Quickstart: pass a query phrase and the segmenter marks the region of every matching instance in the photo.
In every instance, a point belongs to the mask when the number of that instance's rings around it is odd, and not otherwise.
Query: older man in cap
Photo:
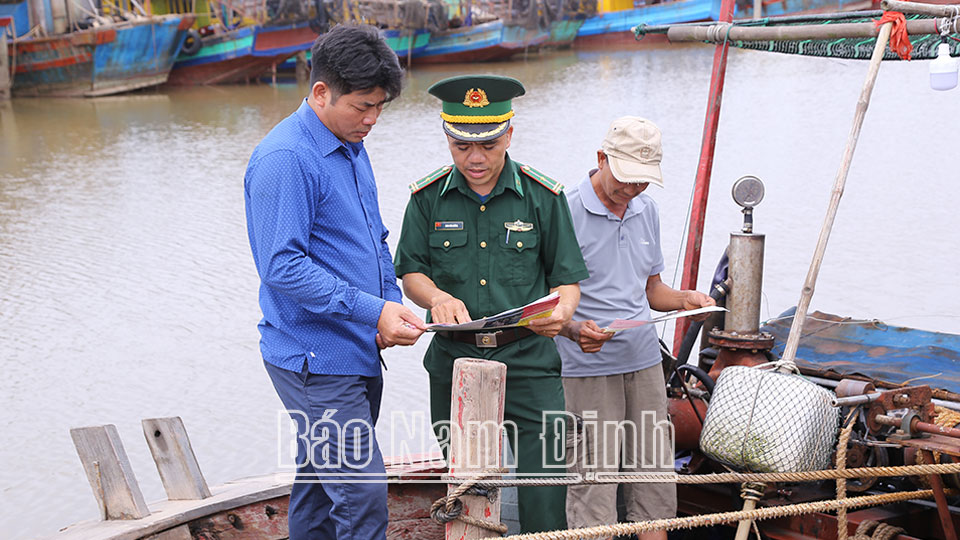
[[[573,230],[566,198],[562,196],[562,186],[533,168],[513,161],[507,152],[512,136],[512,99],[525,93],[520,82],[508,77],[464,76],[446,79],[433,85],[428,92],[442,100],[442,123],[454,164],[441,168],[411,185],[412,195],[405,214],[394,266],[408,297],[429,312],[430,320],[437,323],[462,323],[529,303],[553,291],[559,291],[560,302],[550,317],[531,321],[528,328],[506,329],[496,333],[440,332],[432,341],[423,361],[430,376],[431,413],[435,424],[449,420],[453,360],[459,357],[487,358],[507,364],[505,416],[509,441],[515,441],[518,474],[563,472],[563,458],[551,450],[558,436],[552,422],[545,421],[544,412],[565,410],[559,358],[553,338],[573,314],[579,298],[578,282],[588,276]],[[564,487],[520,487],[518,500],[522,532],[564,529]]]
[[[621,117],[612,123],[597,155],[597,168],[567,194],[576,232],[591,277],[581,282],[581,300],[571,322],[565,325],[557,342],[563,365],[563,380],[567,410],[582,416],[593,429],[584,430],[586,441],[579,449],[596,449],[597,454],[578,452],[574,472],[672,471],[673,457],[672,434],[667,417],[665,389],[658,338],[653,324],[614,334],[603,331],[597,323],[608,324],[616,319],[649,320],[651,308],[660,311],[698,308],[715,304],[709,296],[692,290],[677,291],[662,282],[659,274],[663,270],[658,209],[654,199],[643,192],[651,184],[663,187],[661,169],[661,132],[655,124],[643,118]],[[617,522],[616,484],[571,486],[567,496],[567,519],[570,527],[584,527]],[[643,484],[625,484],[626,520],[637,521],[673,517],[676,512],[675,484]],[[666,538],[665,531],[642,534],[641,538]]]

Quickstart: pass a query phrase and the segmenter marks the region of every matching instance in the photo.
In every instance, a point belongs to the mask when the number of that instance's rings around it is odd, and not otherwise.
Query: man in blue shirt
[[[248,235],[261,282],[259,298],[264,318],[259,323],[261,351],[267,371],[281,399],[298,428],[298,474],[290,495],[289,524],[290,539],[384,539],[387,519],[387,493],[383,461],[373,430],[378,415],[382,391],[380,348],[413,344],[424,330],[424,323],[402,304],[380,214],[373,172],[362,141],[376,122],[384,104],[399,95],[403,75],[395,54],[371,26],[339,26],[319,38],[312,49],[311,91],[295,112],[277,125],[253,151],[245,176],[245,198]]]

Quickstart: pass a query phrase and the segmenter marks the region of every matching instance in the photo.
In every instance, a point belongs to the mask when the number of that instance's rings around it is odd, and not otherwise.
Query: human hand
[[[612,338],[615,333],[609,332],[605,332],[592,320],[584,321],[572,321],[566,326],[569,330],[569,337],[580,346],[581,350],[585,353],[594,353],[600,351],[603,344]]]
[[[377,346],[382,349],[398,345],[413,345],[426,329],[424,322],[405,306],[397,302],[387,301],[383,307],[377,325],[378,332],[376,339]]]
[[[457,324],[471,322],[472,320],[464,303],[460,300],[447,293],[443,292],[434,299],[431,303],[431,318],[434,323],[445,324]]]
[[[715,306],[716,302],[713,298],[703,293],[693,290],[685,290],[683,293],[683,310],[690,310],[704,307]],[[710,315],[708,312],[690,317],[696,321],[703,321]]]
[[[551,338],[555,337],[570,320],[573,314],[574,309],[561,302],[553,310],[549,317],[544,317],[531,320],[528,324],[528,328],[532,331],[540,335]]]

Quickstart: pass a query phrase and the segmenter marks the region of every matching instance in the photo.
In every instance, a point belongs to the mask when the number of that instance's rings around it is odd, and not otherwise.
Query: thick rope
[[[754,482],[784,482],[793,483],[843,479],[856,479],[868,477],[889,477],[960,473],[960,463],[947,463],[885,467],[864,467],[838,470],[834,469],[814,471],[778,473],[737,473],[733,472],[696,475],[680,475],[673,473],[649,473],[610,475],[597,476],[589,479],[576,476],[548,478],[523,478],[488,480],[476,481],[476,486],[483,488],[522,486],[559,486],[596,484],[635,483],[673,483],[687,485]],[[444,476],[441,481],[450,484],[459,484],[469,481]]]
[[[859,407],[853,407],[849,413],[845,421],[845,426],[841,431],[837,447],[836,458],[836,470],[845,470],[847,447],[854,423]],[[848,528],[845,508],[839,508],[837,516],[837,525],[838,529],[837,536],[838,540],[848,540]],[[836,481],[836,490],[837,500],[842,500],[846,498],[846,479],[838,478]]]
[[[496,523],[476,518],[462,513],[463,503],[459,498],[475,487],[480,480],[489,476],[502,474],[505,470],[499,469],[490,469],[464,481],[448,495],[437,500],[432,504],[430,512],[435,521],[441,524],[457,520],[476,527],[495,532],[501,535],[506,534],[508,527],[502,523]]]
[[[842,508],[851,509],[933,497],[933,490],[919,490],[917,491],[882,494],[848,498],[841,501],[834,500],[769,507],[748,511],[737,511],[667,519],[546,532],[507,536],[506,540],[572,540],[621,536],[663,530],[687,529],[696,527],[717,525],[749,519],[754,520],[773,519],[810,513],[833,511]],[[948,494],[953,495],[957,491],[947,490]]]
[[[855,533],[854,540],[891,540],[899,534],[906,531],[901,528],[871,520],[866,520],[860,523]]]

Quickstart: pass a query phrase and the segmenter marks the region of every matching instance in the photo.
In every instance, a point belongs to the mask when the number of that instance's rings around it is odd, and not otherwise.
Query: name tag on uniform
[[[464,221],[435,221],[435,231],[445,231],[464,230]]]

